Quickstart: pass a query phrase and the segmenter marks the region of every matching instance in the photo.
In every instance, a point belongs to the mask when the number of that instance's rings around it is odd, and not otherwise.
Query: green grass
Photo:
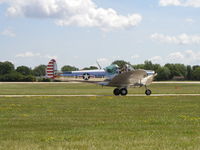
[[[178,97],[122,97],[106,96],[104,97],[38,97],[16,98],[0,98],[0,149],[5,150],[58,150],[68,149],[93,150],[133,149],[138,150],[200,150],[200,101],[199,97],[182,96]],[[0,84],[0,95],[19,95],[23,94],[44,95],[50,95],[87,94],[112,95],[113,88],[107,87],[103,88],[99,86],[90,84],[46,83],[48,84],[19,84],[15,83],[7,84]],[[197,84],[151,84],[150,89],[155,93],[169,94],[178,93],[200,94],[200,86]],[[129,93],[144,94],[144,88],[130,88]]]
[[[6,84],[0,84],[0,95],[6,95],[4,94],[13,95],[19,95],[23,94],[36,95],[43,95],[47,94],[56,95],[71,95],[76,94],[74,95],[81,94],[97,94],[101,95],[104,94],[108,95],[112,95],[113,91],[114,88],[110,87],[102,87],[97,85],[89,84],[78,84],[60,83],[56,83],[36,84],[18,84],[16,83],[8,84],[4,83]],[[199,94],[200,92],[200,85],[196,84],[152,84],[152,85],[148,87],[151,89],[154,94],[169,94],[167,93],[174,94]],[[143,86],[142,88],[129,88],[129,93],[132,94],[144,94],[145,90]]]
[[[98,149],[109,150],[117,149],[120,150],[128,149],[143,150],[200,150],[200,101],[199,97],[116,97],[108,96],[106,97],[59,97],[55,98],[51,97],[9,98],[0,98],[0,149],[5,150],[41,150],[45,149],[52,150],[74,149],[87,150],[100,150]]]

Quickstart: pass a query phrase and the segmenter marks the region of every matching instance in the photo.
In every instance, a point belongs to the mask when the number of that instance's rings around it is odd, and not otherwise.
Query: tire
[[[120,93],[122,96],[126,96],[128,93],[127,89],[126,88],[122,88],[121,90],[120,88]]]
[[[147,89],[145,92],[146,95],[149,96],[152,94],[151,90]]]
[[[120,95],[120,91],[117,87],[116,89],[114,89],[113,93],[115,96],[119,96]]]

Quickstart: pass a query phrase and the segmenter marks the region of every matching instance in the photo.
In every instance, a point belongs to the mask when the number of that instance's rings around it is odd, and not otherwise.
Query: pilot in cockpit
[[[117,65],[115,64],[113,64],[105,68],[106,72],[111,75],[112,74],[120,74],[126,72],[133,71],[134,70],[131,65],[125,64],[127,65],[125,65],[121,68]]]
[[[119,72],[122,73],[132,71],[135,69],[130,65],[127,64],[125,65],[121,68]]]

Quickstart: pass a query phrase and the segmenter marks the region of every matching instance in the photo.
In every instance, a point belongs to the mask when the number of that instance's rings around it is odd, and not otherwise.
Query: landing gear
[[[152,92],[150,91],[152,90],[147,89],[145,92],[146,95],[149,96],[150,96]]]
[[[116,90],[115,88],[113,92],[115,96],[120,96],[118,95],[126,96],[128,94],[128,90],[125,88],[121,88],[123,89],[116,88]]]
[[[115,96],[119,96],[120,94],[120,89],[116,88],[116,90],[115,88],[113,92]]]
[[[120,88],[120,93],[122,96],[126,96],[128,93],[127,89],[126,88],[122,88],[121,90]]]
[[[150,89],[149,90],[145,84],[145,89],[146,89],[145,93],[148,97],[149,96],[153,93],[152,92]]]
[[[129,93],[128,92],[127,88],[117,88],[115,90],[114,88],[113,94],[116,96],[120,96],[118,95],[125,96]],[[148,97],[149,96],[152,94],[152,91],[145,86],[146,90],[145,93]]]

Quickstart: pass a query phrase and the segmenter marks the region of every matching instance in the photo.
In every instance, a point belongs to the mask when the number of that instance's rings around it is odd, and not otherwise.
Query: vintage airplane
[[[130,87],[145,87],[145,93],[147,96],[151,95],[152,91],[146,87],[151,84],[153,80],[156,75],[155,71],[139,69],[137,70],[133,69],[132,67],[127,65],[122,68],[120,68],[116,65],[114,64],[107,67],[103,69],[95,70],[84,70],[80,71],[62,72],[58,72],[57,70],[57,66],[56,62],[53,58],[49,63],[46,70],[47,75],[47,78],[55,79],[58,80],[64,78],[67,80],[65,81],[70,81],[96,83],[100,85],[105,86],[116,87],[113,92],[113,94],[117,96],[120,95],[124,96],[128,94],[128,90],[126,90]],[[88,80],[92,78],[98,78],[102,80],[100,81],[96,81],[98,80],[92,81]]]

